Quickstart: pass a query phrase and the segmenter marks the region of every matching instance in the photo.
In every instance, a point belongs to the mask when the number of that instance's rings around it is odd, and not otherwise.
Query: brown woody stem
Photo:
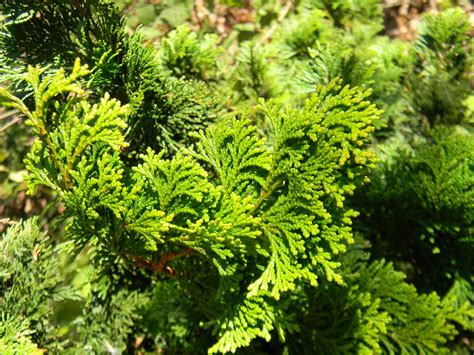
[[[174,259],[178,257],[192,254],[193,250],[191,248],[187,248],[187,249],[176,252],[169,252],[164,254],[158,262],[154,262],[135,255],[129,255],[130,259],[133,261],[135,266],[149,269],[155,272],[164,272],[170,275],[174,275],[174,271],[171,268],[167,267],[167,264]]]

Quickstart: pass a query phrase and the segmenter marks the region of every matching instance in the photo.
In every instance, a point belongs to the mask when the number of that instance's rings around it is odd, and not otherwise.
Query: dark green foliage
[[[53,3],[45,5],[39,5],[35,3],[19,5],[7,3],[3,9],[6,18],[3,31],[0,36],[4,44],[1,53],[3,59],[0,63],[5,67],[3,79],[14,79],[12,84],[21,85],[22,79],[21,72],[27,69],[26,64],[54,65],[58,67],[70,65],[77,56],[93,70],[87,81],[87,88],[93,90],[94,98],[108,93],[125,104],[129,103],[131,109],[128,116],[128,122],[131,129],[129,154],[131,158],[143,152],[150,146],[156,149],[163,149],[173,152],[181,146],[187,146],[193,141],[188,133],[204,128],[214,120],[219,110],[218,102],[204,85],[173,78],[161,71],[157,52],[151,47],[144,46],[138,34],[130,37],[125,34],[123,19],[112,4],[92,0],[80,2],[79,10],[71,3]],[[209,64],[209,59],[201,54],[195,58],[207,63],[195,68],[198,77],[204,75],[205,66]],[[198,43],[192,33],[183,29],[190,38],[192,44],[190,48],[185,47],[180,53],[190,53]],[[54,47],[58,52],[46,49],[57,43],[55,26],[61,26],[60,45]],[[214,44],[210,36],[209,43],[203,51],[209,51]],[[35,46],[28,46],[30,40],[45,51],[37,51]],[[22,53],[26,53],[25,60],[20,61],[24,66],[19,66],[17,58],[22,58]],[[22,17],[22,21],[9,23],[10,18]],[[62,29],[64,16],[70,21]],[[41,9],[41,15],[33,16],[37,9]],[[36,37],[44,39],[48,45],[43,42],[38,43]]]
[[[0,311],[1,315],[0,332],[1,337],[0,348],[4,353],[15,351],[22,346],[31,351],[35,348],[33,344],[38,343],[53,349],[60,349],[61,341],[56,338],[57,326],[52,320],[54,309],[54,302],[60,302],[66,299],[77,299],[78,297],[71,287],[63,284],[58,256],[51,241],[46,234],[40,231],[35,220],[29,220],[9,227],[0,240]]]
[[[381,261],[368,264],[362,263],[356,267],[357,272],[346,276],[347,284],[343,286],[329,284],[319,288],[315,294],[309,292],[306,298],[300,297],[299,301],[305,300],[307,303],[298,307],[305,310],[298,322],[302,331],[290,339],[288,347],[295,353],[311,353],[315,350],[319,353],[337,354],[352,353],[418,353],[440,351],[442,345],[456,334],[453,321],[467,325],[461,315],[470,313],[471,319],[474,314],[469,308],[469,303],[462,303],[459,308],[448,299],[443,301],[434,293],[427,295],[419,295],[414,287],[404,282],[404,273],[395,271],[392,265]]]
[[[11,80],[10,85],[20,86],[22,82],[21,73],[25,71],[28,65],[52,66],[56,68],[63,66],[70,66],[78,56],[83,63],[95,68],[94,74],[90,82],[91,86],[102,94],[106,91],[111,93],[116,91],[116,87],[123,84],[120,79],[121,63],[127,39],[124,29],[124,20],[113,4],[97,0],[85,0],[70,2],[59,2],[49,1],[41,4],[35,1],[25,1],[20,3],[15,1],[5,1],[0,7],[4,17],[0,34],[1,47],[0,51],[3,80]]]
[[[345,84],[353,86],[370,86],[373,84],[371,79],[374,72],[374,63],[371,63],[370,57],[364,60],[361,54],[357,52],[342,40],[335,45],[327,43],[323,44],[317,42],[314,47],[309,49],[309,54],[310,58],[307,67],[303,69],[300,80],[303,87],[307,90],[312,91],[317,84],[326,84],[338,77],[342,79]]]
[[[203,80],[211,78],[215,78],[215,72],[217,69],[217,60],[220,50],[216,47],[217,35],[208,34],[200,38],[186,25],[181,25],[167,35],[160,43],[160,62],[162,67],[169,71],[178,78],[183,76],[189,79],[199,79]]]
[[[368,235],[373,239],[376,256],[388,256],[400,266],[407,269],[410,278],[423,290],[436,290],[442,293],[452,290],[461,282],[467,283],[466,293],[449,298],[453,291],[446,296],[452,304],[459,304],[457,299],[473,301],[467,294],[472,294],[473,236],[474,217],[473,213],[473,156],[472,133],[467,129],[456,127],[444,127],[439,124],[469,124],[471,118],[464,113],[462,106],[469,92],[468,71],[466,66],[472,59],[467,54],[467,20],[461,11],[453,10],[442,13],[437,17],[427,16],[422,28],[422,34],[417,43],[417,57],[414,63],[415,76],[407,78],[414,110],[419,113],[417,120],[409,123],[418,134],[423,133],[421,137],[408,136],[410,144],[394,151],[388,146],[388,153],[372,178],[373,182],[371,189],[364,194],[360,205],[371,206],[362,208],[365,227],[370,225],[371,231]],[[436,128],[428,129],[422,125],[425,121]],[[460,322],[466,330],[473,327]]]
[[[378,233],[372,236],[378,240],[376,246],[381,248],[388,243],[392,245],[390,253],[394,258],[410,259],[416,257],[416,277],[421,287],[435,282],[442,291],[457,272],[466,276],[471,275],[473,262],[474,184],[473,176],[474,147],[471,135],[466,132],[453,132],[447,128],[434,130],[431,134],[430,142],[418,144],[411,152],[401,151],[392,157],[393,161],[384,163],[373,178],[372,188],[364,196],[364,206],[371,206],[364,215],[367,219],[366,223],[374,227],[373,232]]]
[[[149,146],[157,150],[167,150],[169,154],[175,152],[184,146],[188,146],[195,141],[189,133],[206,127],[215,120],[220,109],[218,101],[203,83],[183,80],[161,73],[159,61],[153,48],[143,46],[140,42],[141,36],[134,36],[129,39],[126,55],[124,60],[125,70],[125,88],[128,98],[125,102],[130,102],[129,124],[130,130],[128,134],[130,145],[129,150],[131,154],[144,153]]]
[[[203,84],[177,79],[160,72],[159,63],[154,49],[140,44],[141,36],[136,35],[129,38],[125,44],[123,60],[115,77],[115,83],[102,82],[105,78],[111,77],[106,64],[99,63],[92,73],[89,85],[100,88],[99,93],[110,91],[123,102],[131,104],[128,116],[130,144],[129,155],[135,156],[150,146],[156,149],[164,149],[173,152],[182,145],[187,146],[192,142],[189,132],[205,127],[214,120],[219,109],[217,101]]]
[[[28,64],[41,64],[52,63],[56,58],[60,60],[59,65],[66,65],[79,56],[84,58],[83,61],[89,64],[96,63],[106,51],[106,46],[112,52],[116,51],[116,47],[123,39],[122,18],[113,5],[97,0],[74,1],[67,5],[48,0],[46,4],[35,1],[3,1],[0,9],[5,17],[1,36],[2,54],[6,60],[14,62],[20,57]]]
[[[461,9],[449,9],[438,16],[426,15],[421,27],[420,35],[415,46],[416,55],[415,70],[416,75],[410,78],[410,87],[413,92],[413,105],[428,121],[430,125],[439,123],[456,124],[463,122],[465,108],[463,102],[472,90],[472,44],[468,34],[471,27],[467,16]]]
[[[269,97],[275,89],[276,84],[272,79],[272,74],[269,62],[271,52],[267,47],[259,46],[259,44],[252,41],[247,41],[242,44],[236,57],[237,64],[234,71],[230,76],[231,82],[233,82],[231,95],[238,96],[233,100],[238,101],[249,99],[255,101],[260,97]]]
[[[200,327],[203,315],[194,307],[193,294],[188,293],[186,289],[178,282],[172,280],[155,285],[150,301],[140,314],[143,318],[142,324],[147,334],[153,341],[156,348],[166,353],[172,353],[181,352],[188,353],[192,352],[201,353],[205,353],[211,341],[211,332]]]
[[[414,286],[405,282],[405,274],[395,270],[392,264],[381,260],[373,262],[368,261],[370,255],[366,252],[367,245],[358,237],[355,244],[349,247],[348,252],[340,256],[339,260],[342,264],[342,275],[345,283],[341,285],[324,281],[315,289],[301,289],[294,293],[289,308],[299,310],[295,318],[297,326],[286,339],[285,347],[289,354],[302,353],[306,354],[319,353],[337,354],[354,353],[368,354],[373,353],[412,353],[449,352],[442,346],[446,341],[451,340],[456,333],[455,324],[461,325],[467,329],[472,328],[474,313],[469,302],[455,294],[455,289],[443,299],[433,292],[428,295],[418,294]]]
[[[137,340],[134,337],[136,330],[133,325],[141,320],[140,309],[144,307],[149,298],[147,294],[136,291],[131,291],[126,288],[112,295],[106,301],[94,294],[88,301],[83,310],[82,315],[75,320],[74,327],[77,333],[77,338],[74,342],[74,348],[83,351],[97,353],[101,353],[105,350],[109,352],[123,352],[131,349],[130,344]]]
[[[418,353],[439,351],[447,340],[451,340],[456,333],[453,322],[461,321],[462,325],[467,325],[461,317],[465,314],[469,314],[472,320],[473,313],[469,303],[464,302],[457,307],[450,299],[442,300],[435,293],[419,295],[416,291],[415,287],[404,282],[404,274],[393,269],[392,265],[381,262],[376,262],[360,270],[361,276],[358,284],[361,289],[369,291],[372,298],[380,300],[380,311],[386,312],[390,317],[390,321],[387,326],[387,333],[382,339],[381,346],[385,353]]]
[[[445,296],[442,307],[461,307],[462,302],[467,301],[469,309],[472,310],[472,284],[474,207],[473,202],[474,150],[472,134],[469,126],[472,120],[464,105],[468,105],[471,85],[469,81],[469,70],[472,60],[467,34],[469,26],[465,15],[459,8],[441,12],[438,16],[427,15],[421,25],[420,36],[411,51],[412,56],[405,59],[407,69],[412,72],[400,75],[401,88],[406,87],[402,104],[406,114],[399,122],[398,137],[393,137],[384,144],[379,145],[382,160],[372,175],[370,188],[359,193],[355,200],[362,215],[360,229],[373,242],[373,257],[388,257],[401,269],[407,272],[409,280],[425,292],[436,291]],[[457,326],[464,330],[464,335],[472,339],[472,321],[463,320],[462,313],[454,317]],[[406,337],[412,337],[412,332],[407,332]],[[425,351],[435,351],[428,347]]]

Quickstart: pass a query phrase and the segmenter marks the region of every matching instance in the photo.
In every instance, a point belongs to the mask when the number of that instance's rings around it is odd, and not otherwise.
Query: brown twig
[[[8,128],[12,126],[18,122],[21,121],[21,117],[18,116],[16,117],[4,125],[5,126],[0,127],[0,132],[2,132],[6,130]]]
[[[0,115],[0,120],[2,120],[9,117],[15,115],[13,114],[17,114],[18,111],[16,110],[8,110],[10,111],[1,112]]]
[[[251,210],[251,214],[258,210],[265,201],[280,187],[283,182],[283,180],[281,179],[277,179],[277,180],[273,182],[273,184],[266,189],[262,191],[260,195],[255,204]]]
[[[174,272],[167,264],[174,259],[178,257],[192,254],[193,250],[190,248],[189,248],[176,252],[169,252],[164,254],[158,262],[154,262],[143,258],[139,256],[129,255],[129,258],[133,261],[135,266],[149,269],[155,272],[162,272],[166,273],[170,275],[174,275]]]

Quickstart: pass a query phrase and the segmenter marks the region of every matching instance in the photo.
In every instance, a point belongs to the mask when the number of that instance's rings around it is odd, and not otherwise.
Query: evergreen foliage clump
[[[0,240],[0,264],[1,268],[0,279],[1,301],[0,305],[1,319],[0,329],[1,333],[0,348],[3,354],[14,351],[30,353],[39,352],[35,344],[39,344],[43,347],[52,346],[51,350],[59,350],[62,343],[53,337],[59,328],[53,320],[55,302],[77,299],[78,295],[70,285],[65,285],[60,270],[61,265],[57,256],[57,252],[45,233],[40,231],[36,220],[33,219],[10,226]]]
[[[147,155],[140,155],[143,162],[130,170],[120,159],[119,150],[127,145],[124,135],[126,107],[106,95],[92,107],[75,81],[88,72],[77,60],[69,77],[61,70],[41,78],[42,71],[31,67],[25,78],[34,92],[35,110],[31,111],[18,99],[3,90],[2,101],[4,105],[18,108],[27,118],[38,138],[26,160],[30,190],[39,184],[47,185],[62,198],[66,208],[65,215],[75,218],[70,227],[71,237],[80,247],[92,242],[98,250],[97,262],[104,262],[104,256],[114,263],[118,257],[125,262],[174,274],[186,272],[167,268],[167,260],[193,254],[218,273],[218,287],[216,296],[217,319],[211,322],[221,339],[211,350],[224,352],[248,345],[255,336],[269,338],[269,331],[280,322],[276,313],[265,302],[266,298],[278,300],[281,294],[295,288],[300,280],[315,285],[319,276],[341,282],[341,278],[334,270],[338,265],[330,256],[345,250],[345,244],[352,240],[349,225],[356,212],[344,208],[345,196],[353,192],[357,179],[372,162],[374,156],[360,148],[368,138],[378,114],[376,108],[364,99],[368,94],[332,82],[307,101],[304,109],[294,109],[271,103],[260,105],[272,128],[272,139],[269,143],[255,135],[255,129],[246,118],[230,118],[201,131],[196,149],[187,156],[179,154],[169,160],[149,149]],[[229,322],[243,322],[244,313],[251,326],[236,330],[226,328]],[[211,167],[214,181],[209,180],[207,172],[198,164],[199,159]],[[62,96],[70,97],[63,103],[54,100]]]
[[[398,246],[392,247],[391,254],[395,257],[411,258],[419,253],[428,259],[417,258],[416,271],[422,283],[435,283],[442,290],[450,279],[459,274],[469,278],[473,271],[472,248],[472,226],[474,206],[473,201],[473,155],[474,149],[472,137],[466,132],[458,132],[445,128],[438,128],[430,134],[431,142],[418,144],[411,150],[404,149],[399,151],[392,157],[392,161],[385,162],[374,177],[372,187],[365,195],[364,204],[372,206],[367,209],[366,216],[371,226],[378,226],[374,229],[378,239],[382,234],[385,238],[379,243],[391,243],[393,238],[398,240]]]
[[[205,127],[215,119],[220,105],[204,85],[172,77],[168,74],[161,72],[158,56],[152,48],[141,43],[141,38],[139,34],[128,36],[125,31],[123,19],[113,4],[97,0],[80,1],[80,9],[73,3],[55,3],[44,6],[33,1],[18,5],[8,2],[0,7],[6,18],[0,38],[3,44],[0,53],[3,80],[11,80],[15,83],[21,82],[21,73],[26,70],[28,65],[52,66],[58,68],[71,65],[76,57],[93,69],[87,87],[95,92],[98,97],[107,93],[124,103],[129,103],[132,109],[128,117],[133,143],[130,147],[130,155],[135,156],[141,153],[149,146],[154,148],[175,151],[177,146],[191,144],[189,132]],[[59,43],[55,51],[46,50],[44,43]],[[33,56],[21,54],[33,51]],[[63,23],[62,18],[67,18],[68,23]],[[41,46],[42,52],[35,49]],[[41,43],[34,38],[41,38]],[[30,41],[36,44],[30,46]],[[62,29],[57,31],[56,26]]]
[[[380,1],[307,0],[296,3],[229,1],[215,6],[212,14],[200,2],[188,17],[192,25],[168,20],[158,45],[145,44],[140,31],[129,35],[124,18],[112,2],[98,0],[64,2],[2,2],[0,40],[0,106],[21,116],[24,135],[31,135],[31,146],[16,150],[9,164],[20,164],[30,194],[49,190],[51,209],[61,203],[54,224],[44,220],[45,211],[37,218],[16,222],[4,217],[6,232],[0,237],[0,352],[5,353],[243,353],[326,354],[469,353],[474,329],[473,245],[474,199],[470,31],[467,15],[457,8],[423,16],[416,42],[403,42],[383,35],[383,13]],[[160,21],[176,2],[160,3]]]
[[[460,9],[449,9],[437,16],[427,15],[421,24],[421,33],[413,48],[413,75],[405,80],[411,96],[407,97],[410,109],[418,115],[414,119],[403,122],[411,130],[401,129],[404,137],[379,146],[386,154],[371,179],[373,183],[370,189],[362,194],[361,204],[365,221],[372,226],[371,238],[378,253],[383,250],[383,254],[403,263],[412,260],[409,264],[410,273],[419,287],[445,292],[459,277],[472,285],[472,241],[474,217],[472,213],[473,175],[472,116],[466,106],[470,93],[469,68],[472,58],[469,54],[468,19]]]
[[[413,97],[414,107],[426,117],[431,125],[438,123],[451,124],[457,124],[463,121],[465,107],[463,102],[471,90],[472,70],[473,61],[470,47],[472,43],[469,37],[471,26],[465,13],[459,9],[449,9],[438,16],[426,15],[422,24],[419,37],[415,46],[416,55],[415,68],[417,75],[411,78],[416,82],[411,84],[413,88]]]
[[[217,36],[209,33],[201,38],[186,25],[181,25],[166,36],[160,43],[160,57],[161,65],[179,78],[183,76],[189,79],[198,79],[202,80],[215,78],[215,72],[217,69],[217,58],[219,54],[219,49],[216,45],[217,40]]]

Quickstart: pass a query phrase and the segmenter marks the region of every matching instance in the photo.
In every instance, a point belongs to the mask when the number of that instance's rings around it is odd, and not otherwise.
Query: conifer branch
[[[0,105],[23,111],[36,139],[25,161],[29,191],[39,184],[53,189],[64,206],[66,253],[89,251],[87,285],[80,290],[85,313],[72,323],[67,345],[48,324],[52,308],[49,297],[64,274],[49,240],[27,225],[10,226],[6,237],[0,237],[0,353],[34,353],[11,345],[1,348],[5,337],[12,345],[20,333],[50,352],[59,353],[86,349],[93,353],[153,350],[172,353],[210,353],[282,351],[293,353],[438,353],[462,329],[474,318],[468,298],[472,298],[472,285],[460,283],[457,274],[472,275],[472,139],[470,131],[423,136],[423,147],[410,143],[411,153],[391,155],[395,163],[374,173],[371,202],[358,204],[356,192],[376,164],[376,155],[366,148],[377,144],[377,123],[383,107],[393,120],[417,121],[418,115],[432,123],[460,123],[466,115],[463,104],[474,112],[473,96],[469,97],[469,24],[461,9],[425,16],[418,42],[401,44],[379,35],[383,18],[379,0],[232,1],[244,6],[258,3],[261,7],[245,8],[229,22],[230,37],[221,42],[216,36],[182,24],[163,37],[159,49],[144,45],[141,34],[128,36],[120,12],[109,0],[84,0],[68,2],[13,1],[0,5],[4,25],[0,33],[0,78],[18,97],[0,88]],[[458,288],[444,300],[434,294],[419,294],[391,264],[365,253],[363,237],[376,241],[401,235],[389,229],[396,224],[411,237],[403,244],[398,237],[390,247],[417,250],[415,270],[423,263],[425,272],[413,273],[433,280],[451,276]],[[65,71],[77,55],[92,68],[90,72],[77,60],[71,73]],[[432,262],[435,252],[453,264]],[[43,342],[49,334],[57,349]],[[245,24],[243,13],[256,19]],[[226,100],[236,115],[224,109]],[[166,5],[160,6],[160,17],[166,13]],[[356,220],[359,213],[369,222]],[[59,293],[54,301],[67,299]],[[159,273],[178,278],[157,277]]]
[[[67,169],[61,162],[59,158],[58,151],[56,150],[56,146],[52,143],[47,131],[44,127],[41,127],[40,139],[44,144],[47,148],[51,155],[52,160],[58,169],[63,179],[64,183],[65,190],[70,190],[72,186],[71,185],[70,177]]]
[[[276,179],[268,188],[262,191],[253,207],[251,211],[252,214],[256,212],[267,199],[279,188],[284,181],[284,180],[285,179],[281,178],[280,179]],[[271,179],[268,180],[271,181]]]

